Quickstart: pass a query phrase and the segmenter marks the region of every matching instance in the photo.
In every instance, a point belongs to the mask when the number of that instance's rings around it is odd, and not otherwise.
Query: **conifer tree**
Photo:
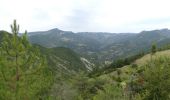
[[[45,85],[45,79],[43,75],[43,69],[45,65],[46,62],[43,56],[41,56],[37,48],[33,47],[29,42],[27,38],[27,34],[26,30],[25,32],[21,37],[17,37],[19,36],[19,24],[18,26],[15,19],[13,25],[11,25],[12,34],[5,33],[4,35],[5,35],[1,44],[0,53],[0,99],[7,100],[27,100],[33,98],[34,98],[35,94],[38,94],[38,90],[42,88],[44,88],[43,81]]]
[[[152,44],[151,50],[151,54],[154,55],[155,54],[157,50],[156,49],[156,44]]]
[[[153,58],[153,56],[156,52],[157,51],[156,48],[156,44],[152,44],[151,49],[151,62]]]

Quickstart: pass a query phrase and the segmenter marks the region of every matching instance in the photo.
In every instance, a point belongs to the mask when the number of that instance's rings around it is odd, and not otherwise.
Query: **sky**
[[[0,30],[5,30],[10,31],[10,26],[15,18],[20,26],[20,32],[27,30],[28,32],[39,31],[44,31],[56,28],[67,31],[80,32],[109,32],[114,33],[135,32],[139,32],[145,30],[150,30],[166,28],[170,28],[170,0],[0,0]]]

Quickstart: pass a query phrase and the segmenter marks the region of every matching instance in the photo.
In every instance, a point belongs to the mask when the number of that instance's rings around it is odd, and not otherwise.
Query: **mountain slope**
[[[164,29],[160,30],[146,31],[140,32],[142,33],[137,34],[133,37],[125,41],[123,41],[111,44],[112,45],[109,45],[102,50],[102,51],[106,51],[110,52],[105,56],[107,56],[110,58],[114,58],[113,56],[115,56],[119,57],[123,55],[123,56],[127,56],[127,55],[129,56],[142,51],[146,51],[150,49],[151,45],[154,43],[156,43],[158,47],[159,47],[166,44],[170,43],[170,30]],[[111,55],[109,54],[113,54]],[[109,56],[110,55],[110,57]]]
[[[85,66],[82,61],[81,61],[79,56],[74,52],[71,50],[67,48],[62,47],[52,48],[48,48],[40,47],[39,45],[40,51],[40,52],[46,56],[48,63],[48,65],[54,69],[59,70],[63,69],[64,70],[69,72],[74,71],[78,72],[79,71],[87,70]]]
[[[132,66],[134,65],[126,65],[120,68],[118,68],[111,72],[106,74],[102,74],[98,76],[98,78],[105,79],[112,83],[116,81],[112,79],[116,78],[121,77],[121,80],[122,78],[124,82],[129,82],[131,78],[131,75],[135,73],[134,72],[140,71],[141,67],[151,61],[151,56],[150,54],[146,54],[146,55],[140,58],[135,60],[133,63],[138,65],[135,67]],[[156,54],[152,56],[152,60],[162,57],[169,57],[170,55],[170,50],[166,50],[162,51],[156,52]],[[118,71],[121,72],[120,76],[118,76]]]
[[[109,33],[95,32],[85,32],[75,33],[67,31],[63,31],[56,29],[51,30],[42,32],[33,32],[29,33],[29,38],[32,43],[35,43],[49,48],[54,47],[67,47],[73,50],[77,53],[83,56],[92,60],[94,59],[94,60],[98,59],[98,55],[97,53],[101,51],[101,49],[105,47],[110,44],[120,41],[122,41],[134,36],[134,34],[128,34],[130,33],[124,34],[113,34]]]
[[[103,63],[107,61],[110,62],[116,59],[126,56],[130,56],[140,52],[149,50],[152,43],[154,42],[159,46],[157,47],[164,45],[168,43],[170,43],[170,30],[166,29],[149,31],[143,31],[137,34],[127,33],[120,33],[122,34],[99,32],[83,32],[75,33],[68,31],[63,31],[58,29],[54,29],[52,30],[41,32],[31,32],[29,38],[32,43],[34,43],[47,47],[51,48],[52,47],[67,47],[73,50],[80,55],[88,59],[93,62],[98,63]]]
[[[88,71],[87,67],[86,69],[86,64],[83,63],[83,61],[81,61],[80,56],[75,53],[75,52],[70,49],[62,47],[50,48],[46,48],[39,45],[34,44],[32,45],[39,48],[42,55],[46,56],[48,65],[48,66],[53,69],[52,70],[57,72],[58,71],[68,72],[72,73],[82,71]],[[9,34],[9,33],[4,31],[0,31],[0,41],[2,41],[2,39],[4,36],[4,34]]]

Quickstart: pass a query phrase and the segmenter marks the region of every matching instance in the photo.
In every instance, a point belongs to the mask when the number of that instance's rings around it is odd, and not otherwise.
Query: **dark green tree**
[[[156,46],[156,44],[152,44],[151,49],[151,60],[152,62],[153,56],[156,52],[157,51]]]
[[[151,51],[151,55],[154,55],[156,53],[157,49],[156,44],[152,44]]]
[[[45,88],[49,84],[46,77],[44,77],[48,72],[44,71],[46,63],[45,57],[41,56],[41,55],[38,49],[38,48],[33,47],[29,42],[27,38],[27,34],[26,30],[23,36],[19,37],[18,38],[19,32],[19,24],[18,26],[15,19],[13,25],[11,25],[12,34],[5,33],[4,35],[5,35],[1,44],[0,53],[0,99],[3,100],[29,100],[38,97],[39,99],[38,95],[41,94],[40,89],[42,93],[43,88]]]

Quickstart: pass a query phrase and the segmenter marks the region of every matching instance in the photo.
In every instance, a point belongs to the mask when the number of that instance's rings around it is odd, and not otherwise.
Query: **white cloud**
[[[13,19],[17,19],[18,22],[21,26],[21,31],[24,31],[25,28],[29,31],[34,31],[47,30],[53,28],[60,28],[64,30],[77,31],[96,31],[119,32],[138,32],[147,29],[170,28],[170,12],[169,14],[170,5],[169,7],[170,1],[168,0],[0,0],[0,30],[6,30],[10,31],[9,23],[10,24],[12,23]]]

